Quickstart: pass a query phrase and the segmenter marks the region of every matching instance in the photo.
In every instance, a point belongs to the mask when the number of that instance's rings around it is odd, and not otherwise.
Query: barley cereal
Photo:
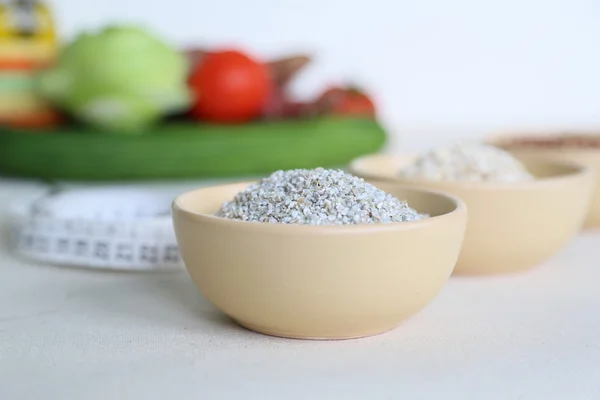
[[[339,170],[331,170],[319,168],[311,170],[301,169],[278,171],[254,184],[236,195],[232,201],[224,203],[217,216],[236,220],[271,223],[317,225],[345,225],[387,223],[419,220],[429,216],[417,212],[402,201],[366,182],[361,178],[356,177]]]
[[[401,177],[413,179],[420,179],[432,181],[459,181],[482,182],[494,182],[505,183],[530,181],[534,179],[521,162],[510,153],[502,149],[490,145],[468,142],[463,142],[444,147],[436,148],[421,155],[411,164],[399,171]]]

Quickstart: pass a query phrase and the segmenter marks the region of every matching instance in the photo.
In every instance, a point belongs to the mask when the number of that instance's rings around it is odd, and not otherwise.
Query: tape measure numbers
[[[138,270],[180,270],[183,265],[180,258],[170,216],[171,201],[179,193],[171,190],[120,188],[105,188],[62,190],[52,190],[43,195],[14,204],[9,213],[9,225],[12,247],[22,256],[44,262],[95,268]]]

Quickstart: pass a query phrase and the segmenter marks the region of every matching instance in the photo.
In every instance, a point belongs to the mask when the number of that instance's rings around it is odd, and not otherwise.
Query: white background
[[[83,29],[98,27],[111,21],[143,23],[176,45],[195,44],[214,46],[237,45],[260,56],[272,56],[293,51],[307,51],[315,55],[315,63],[300,76],[294,88],[300,96],[312,95],[329,82],[353,80],[376,92],[384,121],[397,132],[404,130],[404,137],[410,141],[411,135],[480,130],[532,127],[551,128],[600,127],[600,2],[596,0],[515,0],[493,1],[469,0],[301,0],[232,0],[204,1],[182,0],[54,0],[55,11],[65,38]]]

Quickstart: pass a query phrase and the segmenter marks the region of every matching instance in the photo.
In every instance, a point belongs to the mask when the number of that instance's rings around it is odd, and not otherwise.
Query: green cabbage
[[[166,114],[181,111],[191,104],[191,93],[187,86],[188,61],[184,55],[160,40],[154,37],[142,28],[131,26],[110,26],[94,34],[83,33],[62,50],[55,66],[41,73],[38,78],[38,88],[41,95],[82,121],[106,130],[125,133],[141,132]]]

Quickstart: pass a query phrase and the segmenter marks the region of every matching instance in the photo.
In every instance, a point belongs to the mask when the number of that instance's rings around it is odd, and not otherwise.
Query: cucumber
[[[48,180],[103,181],[232,177],[237,176],[265,174],[281,169],[328,167],[345,165],[356,157],[379,150],[385,143],[386,135],[381,126],[373,120],[333,117],[325,117],[308,120],[291,120],[272,122],[255,122],[237,126],[205,124],[179,121],[158,126],[143,135],[123,135],[95,132],[91,128],[72,126],[41,132],[22,131],[4,128],[0,130],[0,174]]]

